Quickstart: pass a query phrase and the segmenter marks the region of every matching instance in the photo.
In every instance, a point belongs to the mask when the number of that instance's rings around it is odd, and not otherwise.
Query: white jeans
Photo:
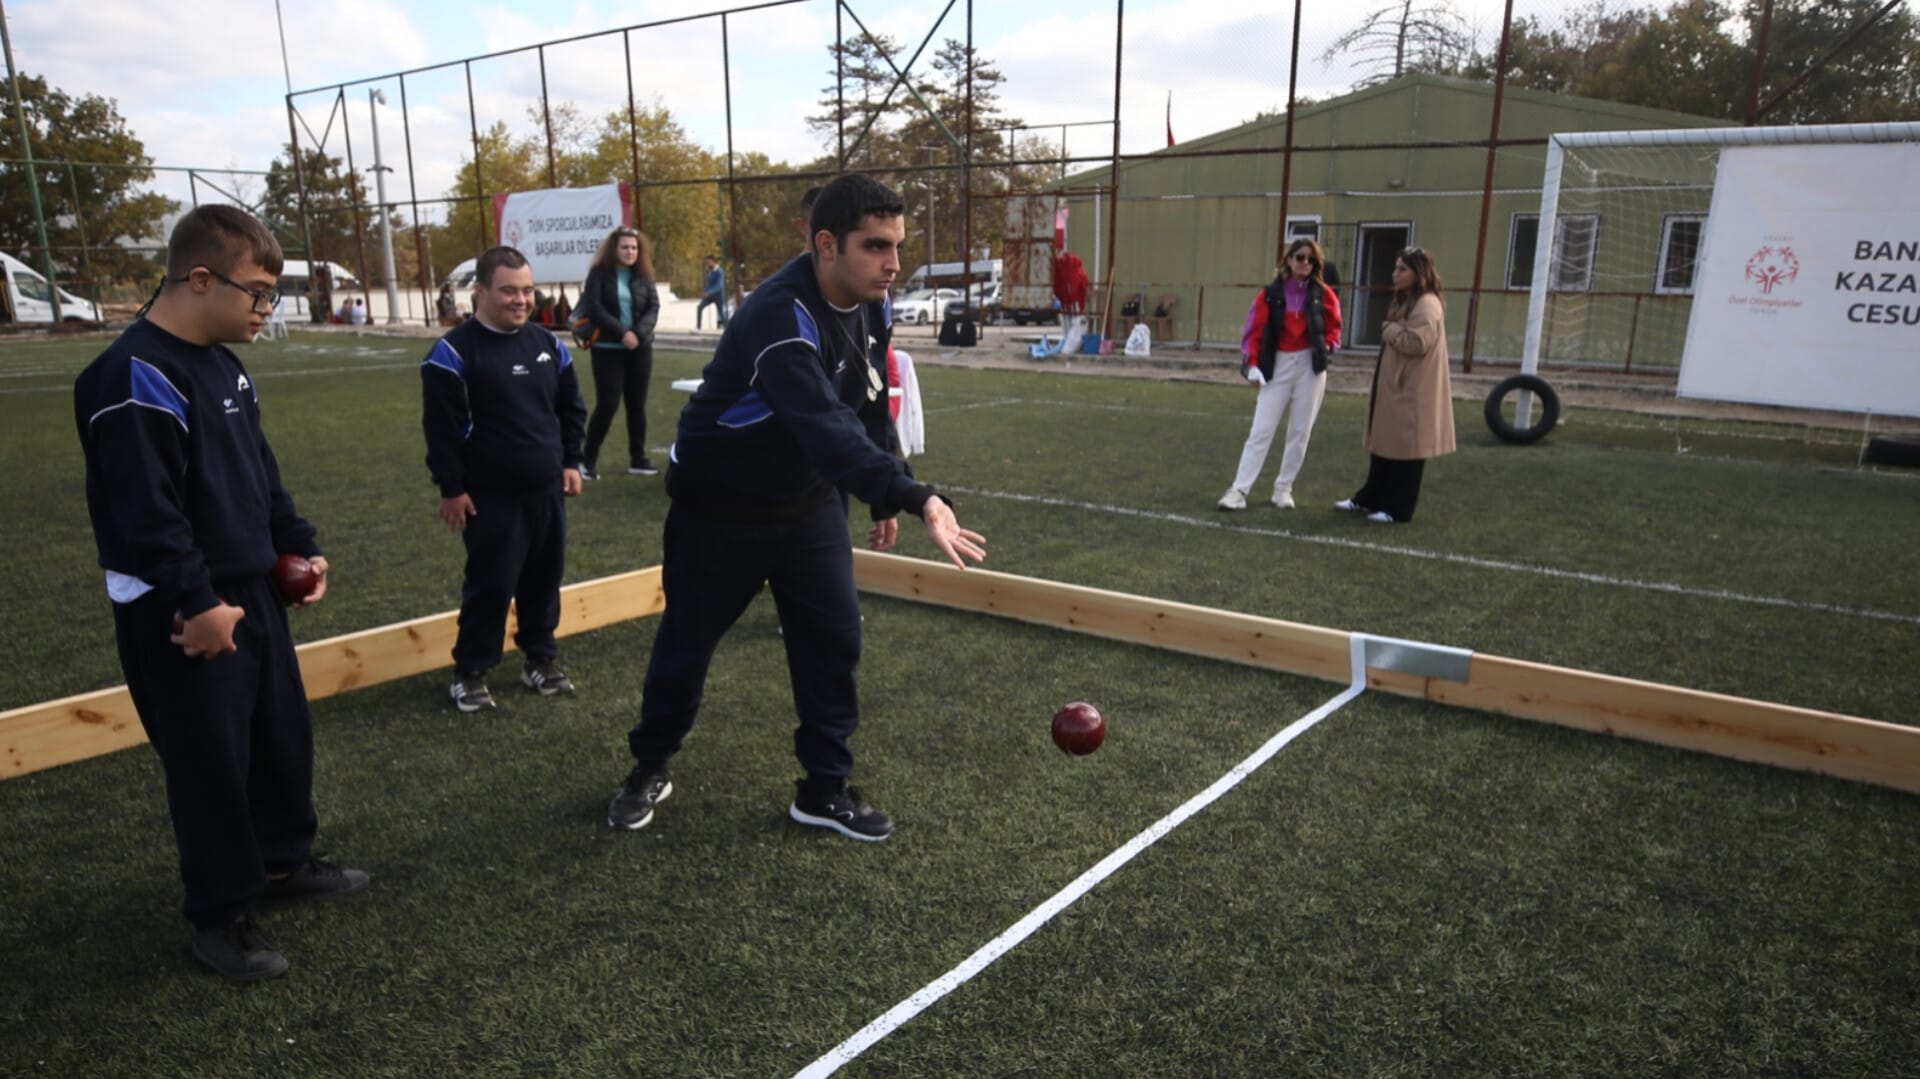
[[[1255,412],[1232,487],[1244,493],[1250,492],[1263,467],[1282,414],[1291,406],[1281,467],[1274,489],[1276,495],[1289,494],[1302,466],[1313,427],[1324,396],[1326,381],[1325,372],[1313,372],[1311,350],[1276,354],[1273,378],[1259,388]]]

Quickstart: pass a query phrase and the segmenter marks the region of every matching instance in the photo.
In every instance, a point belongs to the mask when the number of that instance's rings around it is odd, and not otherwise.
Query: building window
[[[1655,290],[1658,294],[1689,295],[1693,293],[1706,217],[1698,214],[1670,214],[1663,217]]]
[[[1591,290],[1598,245],[1599,214],[1561,214],[1556,219],[1555,263],[1549,289],[1560,292],[1582,292]],[[1510,235],[1507,288],[1528,291],[1532,284],[1539,218],[1539,214],[1514,214]]]
[[[1289,217],[1286,223],[1286,238],[1288,242],[1301,238],[1320,239],[1321,219],[1318,215],[1309,216]]]

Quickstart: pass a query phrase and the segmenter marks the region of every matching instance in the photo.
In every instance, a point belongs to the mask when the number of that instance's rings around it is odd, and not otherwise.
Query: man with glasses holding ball
[[[342,896],[366,887],[367,874],[311,857],[318,819],[311,796],[314,762],[311,718],[284,606],[270,573],[281,554],[304,555],[320,573],[320,582],[301,607],[325,595],[327,563],[315,541],[316,528],[298,514],[264,435],[257,392],[238,357],[225,345],[253,340],[273,309],[283,252],[259,220],[229,205],[207,205],[185,214],[170,235],[165,279],[139,318],[75,380],[75,416],[86,465],[86,498],[114,618],[119,657],[140,721],[162,762],[196,958],[230,980],[251,981],[285,974],[289,963],[255,929],[252,913],[262,901]]]

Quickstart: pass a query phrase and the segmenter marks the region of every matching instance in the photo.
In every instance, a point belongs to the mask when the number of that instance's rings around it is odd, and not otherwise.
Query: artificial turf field
[[[615,835],[600,816],[621,775],[652,623],[643,619],[562,642],[579,695],[554,702],[507,690],[497,713],[463,718],[444,705],[442,672],[359,691],[316,704],[322,848],[375,874],[373,890],[337,904],[269,911],[262,924],[295,965],[288,979],[236,990],[189,959],[157,762],[143,747],[1,783],[0,1074],[790,1075],[941,974],[1340,687],[897,601],[868,601],[859,780],[900,825],[888,844],[855,844],[789,825],[791,707],[770,603],[756,604],[721,649],[701,724],[676,764],[675,791],[647,831]],[[846,1075],[1889,1075],[1920,1059],[1920,799],[1892,792],[1368,693],[1332,716],[1000,960],[847,1066]],[[922,366],[929,448],[916,471],[954,492],[962,522],[987,534],[992,569],[1914,724],[1920,720],[1920,480],[1855,469],[1848,436],[1576,411],[1540,446],[1498,446],[1461,401],[1461,453],[1431,464],[1417,522],[1385,529],[1320,510],[1358,485],[1360,398],[1329,396],[1292,512],[1216,513],[1252,408],[1241,387]],[[456,606],[460,547],[435,521],[418,428],[418,341],[305,335],[244,350],[287,481],[335,565],[329,598],[294,621],[308,641]],[[68,386],[101,340],[0,345],[0,543],[11,580],[0,710],[119,682],[85,515]],[[658,563],[660,481],[611,476],[572,505],[569,581]],[[1047,742],[1046,717],[1075,697],[1098,702],[1114,727],[1100,754],[1071,761]],[[664,446],[694,354],[663,353],[650,409],[655,447]],[[931,550],[909,527],[903,550]]]

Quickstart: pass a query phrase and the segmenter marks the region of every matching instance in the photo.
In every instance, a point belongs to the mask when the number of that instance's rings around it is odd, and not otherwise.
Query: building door
[[[1382,341],[1381,330],[1392,296],[1392,271],[1399,251],[1409,245],[1412,224],[1405,222],[1391,223],[1363,223],[1358,226],[1356,246],[1356,261],[1350,305],[1343,322],[1343,337],[1349,346],[1378,346]]]

